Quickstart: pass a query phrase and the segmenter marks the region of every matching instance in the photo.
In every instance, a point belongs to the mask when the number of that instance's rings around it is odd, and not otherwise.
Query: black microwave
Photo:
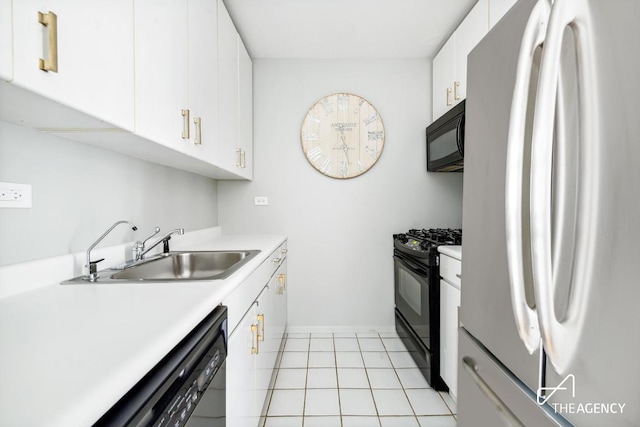
[[[426,128],[427,171],[434,172],[463,172],[464,145],[465,115],[465,100],[463,100]]]

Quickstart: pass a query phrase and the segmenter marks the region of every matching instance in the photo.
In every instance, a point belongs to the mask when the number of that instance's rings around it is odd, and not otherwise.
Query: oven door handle
[[[394,259],[401,263],[402,264],[413,272],[422,276],[426,276],[428,275],[428,271],[423,267],[414,262],[407,258],[398,255],[394,255]]]

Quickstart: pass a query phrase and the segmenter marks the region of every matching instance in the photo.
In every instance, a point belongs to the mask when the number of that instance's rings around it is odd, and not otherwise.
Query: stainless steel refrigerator
[[[462,287],[459,344],[458,425],[462,427],[511,425],[640,426],[640,3],[636,0],[519,0],[469,55],[464,170]]]

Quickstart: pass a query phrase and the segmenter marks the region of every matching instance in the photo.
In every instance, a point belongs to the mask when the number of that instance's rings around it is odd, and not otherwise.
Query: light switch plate
[[[268,197],[266,196],[256,196],[254,200],[254,204],[257,206],[267,206],[268,204]]]
[[[28,184],[23,184],[0,182],[0,208],[32,208],[32,187]]]

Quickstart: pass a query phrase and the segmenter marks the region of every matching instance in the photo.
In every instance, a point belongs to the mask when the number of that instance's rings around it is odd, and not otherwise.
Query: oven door
[[[430,316],[432,309],[430,306],[430,273],[428,268],[411,260],[411,259],[396,251],[394,255],[394,262],[395,304],[397,309],[413,331],[427,349],[433,350],[430,340],[431,334],[431,321]]]

